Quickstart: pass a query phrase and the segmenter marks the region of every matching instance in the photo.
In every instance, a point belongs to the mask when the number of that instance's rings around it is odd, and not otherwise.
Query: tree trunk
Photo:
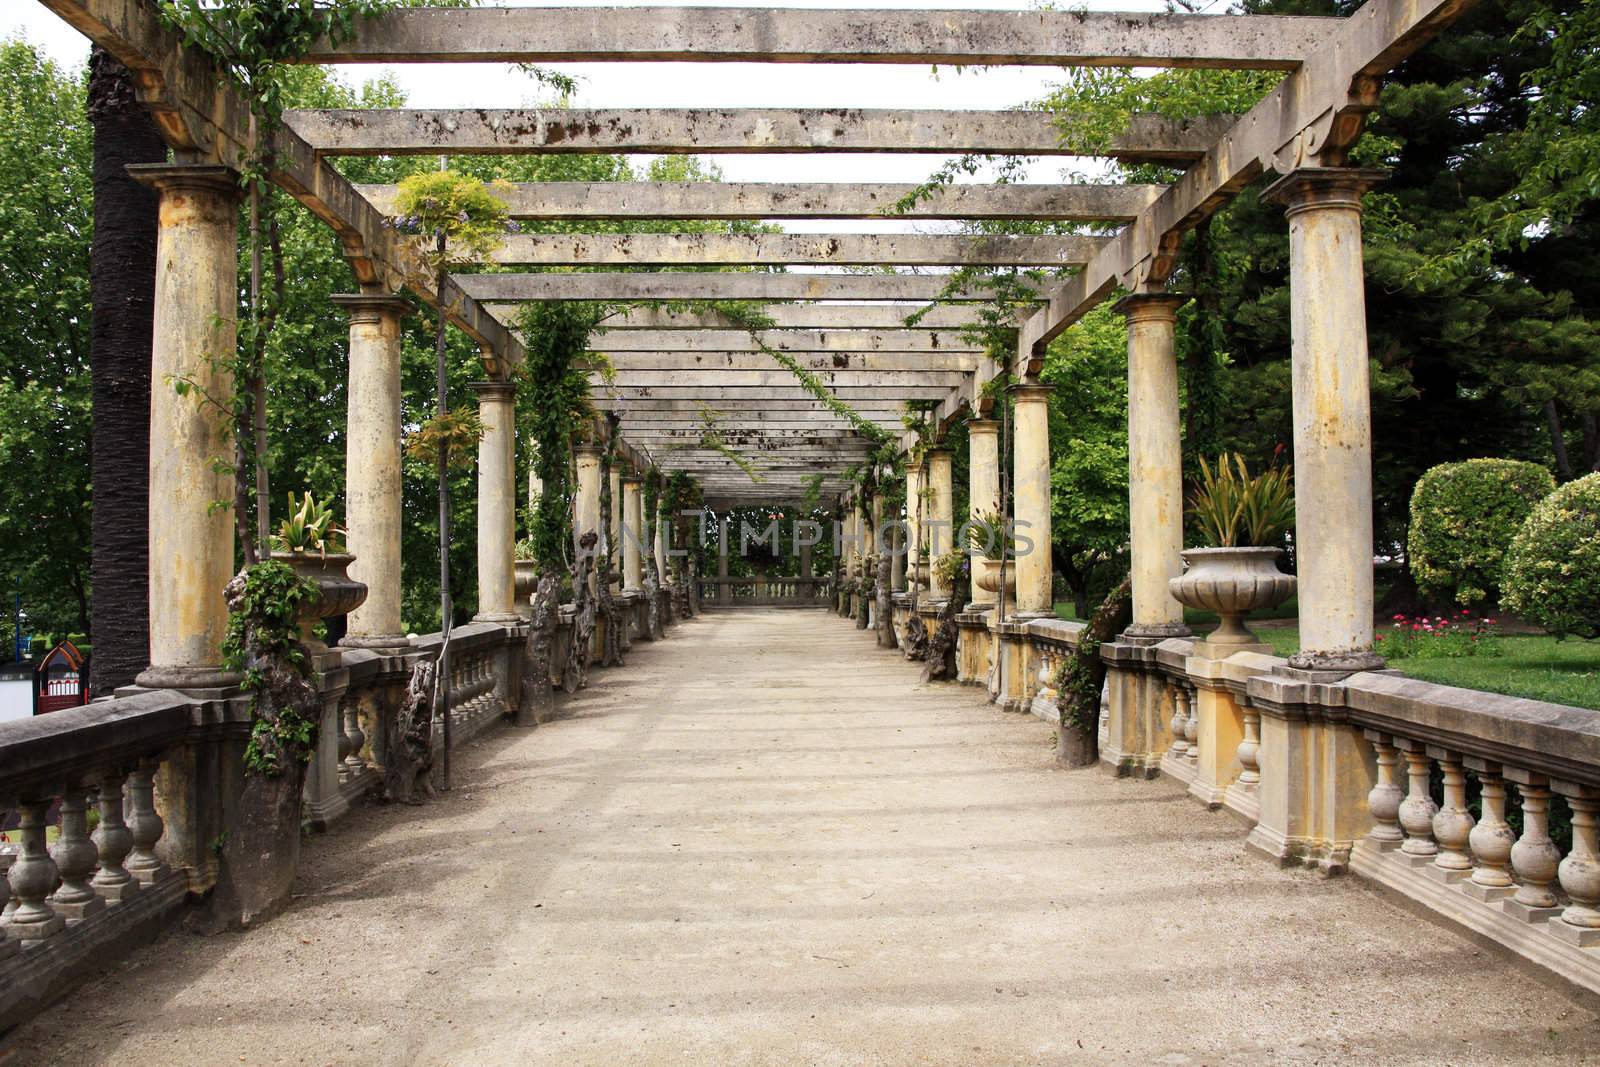
[[[1123,631],[1132,620],[1131,578],[1125,578],[1117,588],[1111,591],[1081,632],[1078,645],[1068,663],[1066,676],[1058,687],[1057,698],[1058,721],[1057,759],[1063,766],[1078,767],[1093,765],[1098,759],[1098,730],[1101,692],[1105,681],[1106,667],[1099,653],[1100,645]]]
[[[1557,472],[1558,480],[1564,482],[1572,480],[1574,474],[1565,440],[1565,432],[1556,402],[1553,398],[1546,401],[1545,410]]]
[[[1585,468],[1591,472],[1600,472],[1600,420],[1594,413],[1588,413],[1583,416],[1583,437],[1584,459]]]
[[[433,661],[418,659],[400,707],[394,716],[385,719],[384,775],[385,795],[389,801],[412,804],[419,803],[418,794],[431,795],[433,700],[433,685],[436,667]]]
[[[559,583],[554,565],[547,563],[542,566],[532,601],[532,616],[524,656],[521,698],[515,720],[517,726],[534,726],[551,718],[554,710],[554,699],[550,679],[551,653],[554,636],[559,620]]]
[[[87,109],[94,128],[94,230],[91,265],[93,417],[91,431],[92,514],[91,519],[91,693],[101,696],[130,683],[149,662],[148,571],[148,480],[149,418],[158,196],[126,174],[126,164],[165,162],[168,151],[148,113],[138,104],[128,70],[97,46],[91,53]]]
[[[877,615],[876,640],[878,648],[893,649],[898,646],[893,626],[891,577],[893,548],[887,535],[880,530],[881,543],[876,569],[877,573],[875,594]]]
[[[960,597],[953,595],[941,607],[933,633],[928,637],[922,682],[945,679],[953,676],[953,656],[956,648],[958,633],[954,618],[960,610]]]

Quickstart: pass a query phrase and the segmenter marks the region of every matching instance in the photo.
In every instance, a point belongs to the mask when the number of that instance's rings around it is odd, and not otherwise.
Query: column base
[[[1135,623],[1127,627],[1120,636],[1124,639],[1157,642],[1168,639],[1192,636],[1192,631],[1185,623],[1140,624]]]
[[[408,649],[410,645],[409,639],[404,633],[374,635],[360,634],[354,635],[348,634],[337,643],[339,648],[363,649],[375,651],[400,650]]]
[[[514,612],[497,612],[477,614],[471,619],[475,623],[488,623],[505,626],[514,626],[521,625],[526,621],[521,614]]]
[[[142,689],[205,690],[227,689],[237,686],[243,679],[242,673],[225,669],[220,666],[206,666],[200,667],[151,665],[135,677],[134,686]]]
[[[1383,670],[1386,665],[1384,659],[1376,653],[1369,650],[1341,650],[1343,651],[1299,652],[1289,657],[1288,666],[1295,671],[1314,672],[1318,681],[1333,681],[1341,677],[1356,673]]]

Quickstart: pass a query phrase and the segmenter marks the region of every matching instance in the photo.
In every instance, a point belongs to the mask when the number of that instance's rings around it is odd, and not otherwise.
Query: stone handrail
[[[826,603],[831,579],[825,576],[782,576],[772,577],[760,576],[738,577],[701,576],[697,578],[700,587],[702,601],[709,605],[778,606],[792,603],[814,606]]]

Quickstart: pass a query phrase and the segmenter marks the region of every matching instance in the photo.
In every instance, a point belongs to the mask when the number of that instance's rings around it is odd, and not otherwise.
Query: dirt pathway
[[[997,712],[973,688],[917,685],[915,667],[824,612],[739,611],[690,620],[657,645],[636,645],[625,670],[597,671],[570,718],[526,733],[497,729],[462,754],[457,793],[423,810],[364,808],[310,846],[297,902],[288,914],[250,934],[203,938],[177,931],[10,1038],[0,1064],[226,1065],[231,1064],[621,1065],[625,1064],[771,1065],[1125,1063],[1582,1063],[1600,1055],[1593,1004],[1529,976],[1496,952],[1397,907],[1353,879],[1328,881],[1244,854],[1242,829],[1227,815],[1201,812],[1170,783],[1122,781],[1052,768],[1050,730],[1036,719]]]

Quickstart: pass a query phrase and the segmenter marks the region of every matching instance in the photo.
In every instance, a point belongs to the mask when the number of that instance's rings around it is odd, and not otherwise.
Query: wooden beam
[[[1306,165],[1343,166],[1349,148],[1362,131],[1366,113],[1377,105],[1381,76],[1433,38],[1470,6],[1470,0],[1370,0],[1338,28],[1327,43],[1222,135],[1203,157],[1093,259],[1086,271],[1055,286],[1048,306],[1027,319],[1019,334],[1018,374],[1036,374],[1042,367],[1044,346],[1118,287],[1129,289],[1163,285],[1176,267],[1177,248],[1183,234],[1214,213],[1268,169],[1283,173]]]
[[[557,7],[545,8],[414,9],[391,12],[362,23],[355,40],[335,47],[319,46],[306,59],[321,63],[485,62],[521,63],[672,62],[866,63],[986,65],[1216,67],[1231,69],[1291,69],[1323,43],[1338,19],[1154,14],[1124,12],[820,9],[816,10],[709,7]]]
[[[943,295],[950,279],[940,274],[868,274],[776,273],[733,271],[680,271],[672,272],[599,273],[458,274],[451,277],[462,292],[479,301],[496,300],[548,301],[567,300],[627,302],[634,301],[726,300],[739,302],[792,300],[899,301],[929,302],[937,299],[959,302],[991,302],[994,292],[979,288]]]
[[[899,330],[762,330],[754,334],[744,329],[707,329],[702,331],[648,330],[605,332],[591,338],[591,348],[609,354],[635,352],[759,352],[762,344],[781,352],[832,353],[906,352],[974,354],[984,350],[955,332]]]
[[[605,390],[654,389],[665,387],[692,389],[704,388],[721,390],[758,388],[781,390],[801,387],[787,369],[773,367],[769,369],[709,370],[676,370],[618,369],[605,377],[599,372],[590,372],[590,379],[595,389]],[[813,371],[816,380],[835,391],[874,386],[923,389],[936,386],[946,391],[960,386],[968,375],[961,372],[935,371],[892,371],[857,369]]]
[[[914,184],[702,182],[551,182],[517,183],[503,197],[513,218],[524,220],[582,219],[595,220],[665,219],[669,220],[862,219],[889,217],[910,219],[1075,221],[1128,221],[1144,210],[1167,187],[1156,185],[958,184],[935,189],[902,213],[895,210],[896,204],[919,189]],[[357,185],[357,189],[383,214],[395,214],[395,185]]]
[[[474,109],[452,110],[388,109],[291,110],[284,114],[289,128],[325,155],[620,153],[676,154],[897,152],[946,154],[973,153],[1035,156],[1083,155],[1064,144],[1057,116],[1043,111],[968,111],[829,109],[571,109]],[[1203,154],[1232,121],[1228,116],[1175,121],[1152,115],[1136,115],[1099,155],[1134,161],[1188,162]]]
[[[984,355],[968,353],[914,353],[892,352],[848,353],[798,353],[789,353],[803,369],[814,371],[866,370],[908,372],[939,371],[973,373],[989,359]],[[757,352],[619,352],[607,351],[602,338],[594,343],[594,348],[606,354],[609,367],[618,371],[659,370],[714,372],[737,370],[771,370],[780,367],[770,354]],[[596,361],[591,369],[606,369]]]
[[[978,325],[984,322],[979,309],[952,305],[929,306],[925,303],[879,304],[808,304],[768,304],[753,309],[756,318],[770,321],[774,330],[825,329],[907,330],[949,330]],[[624,331],[744,329],[739,319],[714,309],[677,309],[666,307],[631,307],[608,317],[601,323],[607,338]],[[513,316],[520,304],[486,304],[490,311],[505,320]],[[907,316],[921,315],[913,325],[906,322]]]
[[[705,402],[713,405],[739,403],[762,406],[779,399],[809,399],[809,403],[817,403],[797,384],[776,384],[746,387],[709,385],[614,386],[602,390],[606,395],[622,401],[645,399],[680,399]],[[854,401],[872,399],[892,401],[913,400],[941,400],[951,391],[949,385],[924,385],[909,381],[905,384],[860,386],[842,385],[830,389],[838,398],[854,405]]]
[[[1086,236],[984,236],[903,234],[740,234],[687,233],[667,234],[523,234],[508,235],[488,260],[503,265],[568,266],[779,266],[783,265],[842,266],[977,266],[1070,267],[1085,264],[1109,239]]]

